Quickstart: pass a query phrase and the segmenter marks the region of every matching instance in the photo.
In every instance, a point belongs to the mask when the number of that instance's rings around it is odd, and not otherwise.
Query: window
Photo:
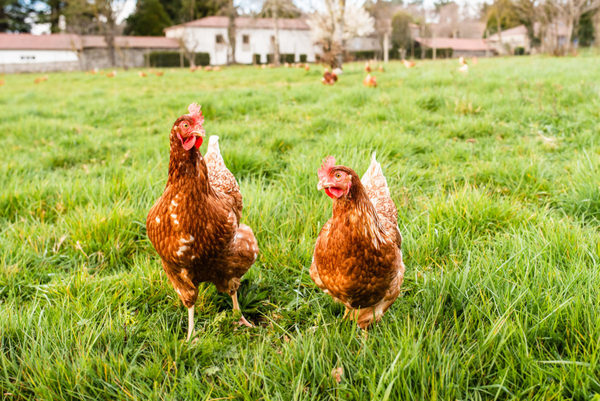
[[[21,60],[26,61],[31,61],[36,59],[35,55],[21,55],[20,58]]]
[[[250,39],[249,35],[242,35],[242,42],[244,45],[248,45],[250,43]]]
[[[223,35],[219,34],[217,34],[216,37],[216,44],[225,44],[225,41]]]

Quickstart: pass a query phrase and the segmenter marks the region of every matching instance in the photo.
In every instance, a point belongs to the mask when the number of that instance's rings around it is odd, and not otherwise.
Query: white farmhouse
[[[203,52],[210,54],[210,64],[219,65],[227,64],[229,47],[227,30],[229,21],[226,16],[210,16],[183,24],[165,28],[166,37],[183,40],[186,48],[197,53]],[[236,34],[235,62],[244,64],[263,63],[271,62],[275,44],[275,26],[274,19],[268,18],[237,17],[235,20]],[[314,62],[316,50],[310,35],[310,27],[303,19],[278,19],[279,41],[279,54],[294,62]]]
[[[527,29],[523,24],[519,26],[502,31],[500,36],[497,32],[488,38],[488,42],[501,54],[513,53],[516,48],[522,47],[528,54],[531,50],[530,42]]]

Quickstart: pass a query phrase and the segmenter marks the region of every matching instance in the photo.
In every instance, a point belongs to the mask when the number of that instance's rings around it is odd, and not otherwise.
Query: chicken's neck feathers
[[[171,140],[171,149],[168,174],[167,186],[174,185],[180,186],[184,188],[190,188],[199,189],[199,194],[207,194],[211,192],[211,188],[209,184],[208,171],[205,161],[198,149],[194,147],[188,151],[184,150],[177,142],[179,140],[175,137],[175,141]]]
[[[357,176],[353,180],[348,196],[334,200],[333,205],[333,214],[332,219],[343,222],[344,225],[349,224],[355,225],[360,232],[364,232],[366,236],[372,237],[371,239],[376,243],[382,242],[385,236],[385,231],[376,210]]]

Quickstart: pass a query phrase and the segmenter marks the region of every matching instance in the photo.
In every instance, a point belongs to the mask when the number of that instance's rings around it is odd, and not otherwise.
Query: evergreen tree
[[[40,0],[38,4],[43,4],[45,7],[39,11],[37,11],[37,23],[49,23],[51,33],[56,33],[60,32],[59,22],[60,16],[64,14],[64,10],[67,6],[67,0]]]
[[[391,38],[393,47],[396,51],[400,49],[402,53],[401,56],[404,56],[404,52],[409,49],[412,44],[412,40],[410,28],[410,24],[412,21],[412,16],[404,11],[398,11],[392,18],[392,33]]]
[[[27,19],[32,10],[30,4],[24,0],[0,0],[0,32],[18,32],[25,33],[30,32],[31,27]]]
[[[172,21],[159,0],[138,0],[135,12],[127,18],[127,23],[124,32],[127,35],[156,36],[162,36],[164,28],[173,25]]]
[[[213,15],[219,15],[226,8],[227,0],[160,0],[161,4],[171,20],[173,24],[178,24]]]
[[[594,24],[593,20],[598,10],[592,10],[582,15],[578,25],[576,34],[573,35],[578,38],[580,46],[590,46],[594,41],[598,34],[594,29]]]

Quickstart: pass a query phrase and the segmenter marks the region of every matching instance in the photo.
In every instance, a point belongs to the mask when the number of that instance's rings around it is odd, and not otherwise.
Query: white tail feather
[[[370,165],[361,180],[362,184],[368,189],[373,188],[378,188],[385,189],[387,194],[389,195],[389,191],[386,178],[383,173],[380,163],[376,159],[376,152],[373,152]]]
[[[221,157],[219,145],[219,137],[215,135],[211,135],[213,136],[210,136],[208,145],[207,150],[207,156],[210,154],[216,156]]]

